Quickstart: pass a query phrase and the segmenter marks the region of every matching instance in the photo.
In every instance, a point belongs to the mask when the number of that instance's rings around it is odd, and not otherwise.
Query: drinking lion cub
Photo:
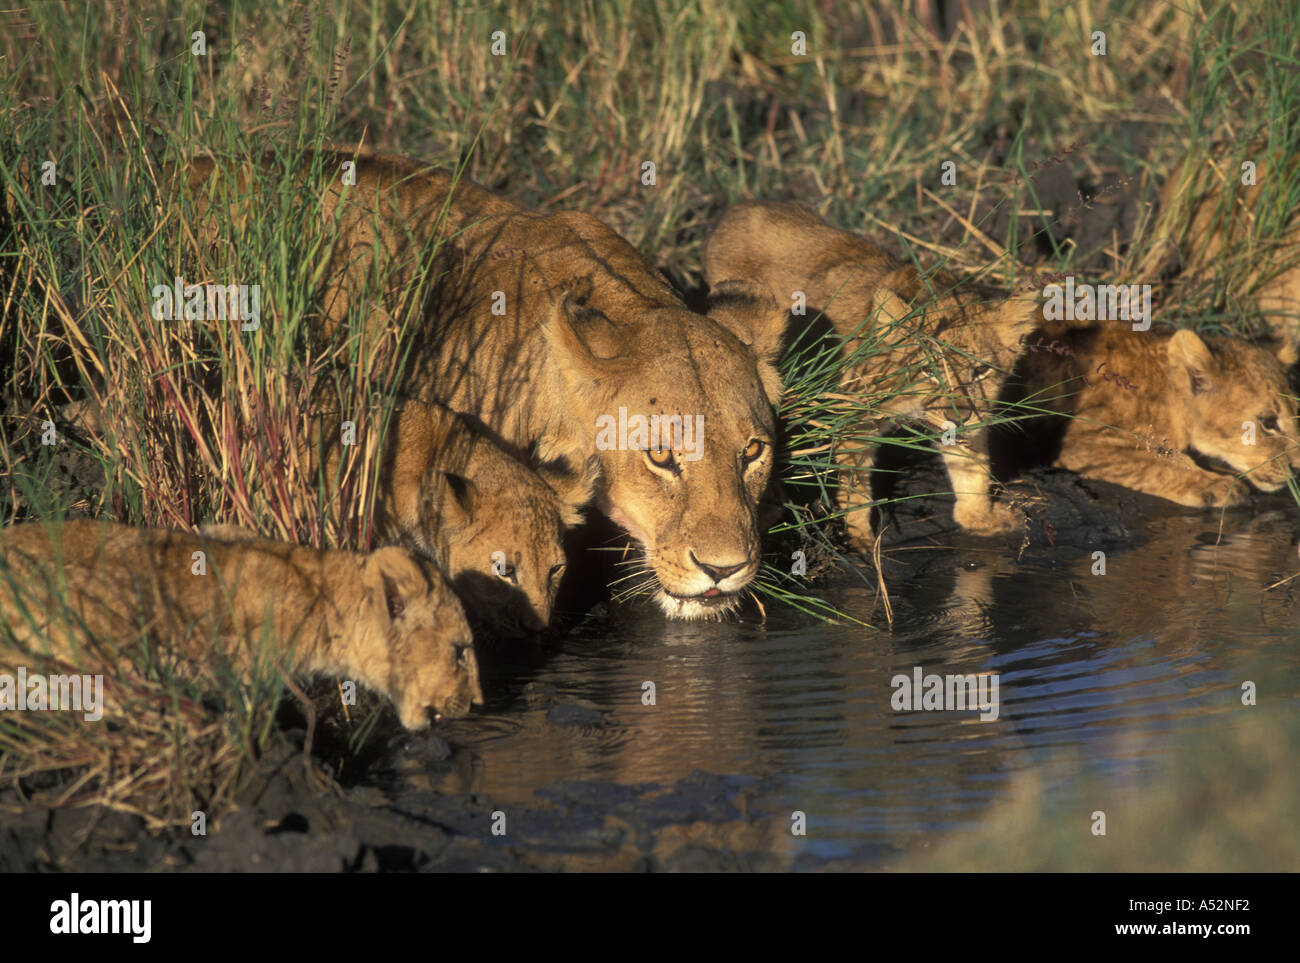
[[[79,520],[53,526],[34,521],[0,531],[0,613],[20,644],[41,646],[62,659],[73,655],[79,634],[60,615],[65,608],[94,637],[123,642],[146,630],[153,638],[171,643],[188,659],[202,659],[216,647],[240,669],[246,671],[264,643],[290,673],[331,675],[353,679],[392,697],[403,725],[414,730],[428,724],[427,709],[446,716],[463,716],[482,698],[471,634],[456,597],[439,576],[402,549],[390,546],[367,555],[316,549],[252,537],[230,542],[174,531]]]
[[[1245,489],[1232,475],[1201,468],[1192,456],[1205,456],[1224,463],[1263,492],[1277,491],[1286,484],[1290,466],[1300,467],[1300,437],[1295,400],[1289,392],[1284,365],[1267,350],[1239,338],[1199,336],[1190,330],[1135,332],[1127,325],[1102,324],[1074,330],[1047,328],[1034,340],[1008,388],[1007,398],[1070,416],[1038,418],[1024,430],[1040,441],[1028,445],[1066,469],[1192,507],[1221,507],[1237,499]],[[1019,424],[1001,428],[999,441],[1024,449],[1026,439]]]
[[[838,390],[875,406],[857,438],[837,437],[837,461],[842,466],[839,499],[851,540],[861,549],[873,540],[868,511],[848,511],[870,503],[869,475],[880,430],[888,421],[921,420],[939,430],[963,428],[940,448],[956,497],[954,521],[965,530],[987,535],[1011,530],[1024,522],[991,498],[986,429],[982,425],[1021,349],[1018,341],[1036,325],[1037,304],[983,293],[940,270],[926,276],[860,237],[830,226],[806,205],[790,202],[753,202],[738,204],[724,216],[705,245],[704,274],[710,286],[730,277],[761,281],[781,300],[804,294],[808,321],[821,314],[845,342],[845,352],[863,359],[847,368]]]

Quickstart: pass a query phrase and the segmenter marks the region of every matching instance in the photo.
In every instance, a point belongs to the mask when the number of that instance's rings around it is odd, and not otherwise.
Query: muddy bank
[[[774,850],[775,820],[754,812],[763,781],[753,777],[696,773],[670,785],[624,785],[587,781],[558,783],[541,792],[536,806],[499,806],[482,793],[441,792],[437,788],[463,759],[435,734],[396,739],[389,761],[396,769],[375,774],[389,786],[329,787],[323,791],[309,786],[297,733],[281,735],[240,798],[240,807],[201,837],[182,831],[150,836],[137,816],[85,809],[48,810],[18,807],[13,792],[1,793],[0,872],[166,872],[318,872],[428,871],[453,872],[566,870],[635,871],[752,871],[790,868]]]
[[[885,524],[885,545],[922,544],[989,547],[1005,544],[1013,546],[1017,554],[1066,553],[1073,548],[1122,548],[1141,543],[1145,526],[1154,519],[1167,516],[1177,508],[1168,502],[1104,482],[1083,478],[1066,470],[1040,466],[1027,469],[1001,485],[998,498],[1012,505],[1024,518],[1023,530],[1006,538],[982,538],[962,533],[952,520],[953,495],[934,494],[952,486],[937,454],[883,445],[878,456],[878,480],[873,487],[874,498],[898,500],[876,511],[876,529]]]

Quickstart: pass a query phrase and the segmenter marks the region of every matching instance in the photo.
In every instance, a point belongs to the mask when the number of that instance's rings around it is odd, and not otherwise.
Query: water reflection
[[[1295,596],[1300,578],[1266,589],[1300,570],[1294,543],[1297,519],[1276,502],[1273,508],[1216,517],[1178,514],[1152,520],[1143,545],[1107,554],[1105,575],[1092,574],[1097,561],[1086,547],[1047,551],[1021,558],[995,544],[893,550],[887,566],[896,622],[892,630],[825,625],[788,609],[724,624],[667,622],[649,608],[617,606],[577,627],[550,658],[503,666],[498,676],[512,680],[495,713],[447,726],[443,735],[471,758],[441,788],[483,792],[499,804],[537,804],[536,791],[574,780],[625,785],[674,783],[697,770],[761,779],[748,816],[766,817],[770,844],[786,852],[792,811],[806,812],[810,833],[802,851],[826,859],[883,850],[940,831],[977,826],[1019,770],[1041,769],[1051,790],[1065,793],[1086,770],[1122,786],[1134,786],[1169,747],[1172,736],[1229,720],[1240,710],[1240,682],[1265,665],[1271,690],[1296,695],[1300,672],[1295,640]],[[1000,702],[997,721],[980,722],[976,711],[896,712],[891,707],[891,678],[920,666],[926,674],[998,673]],[[860,581],[847,579],[824,590],[834,605],[861,618],[871,617],[877,596]],[[644,683],[654,683],[654,705],[643,705]]]

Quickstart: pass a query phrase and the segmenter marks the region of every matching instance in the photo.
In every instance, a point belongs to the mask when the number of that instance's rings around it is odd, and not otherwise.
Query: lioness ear
[[[1176,376],[1181,370],[1187,374],[1192,395],[1201,394],[1214,388],[1211,375],[1215,367],[1214,358],[1207,344],[1193,332],[1185,329],[1180,329],[1172,337],[1167,348],[1171,366]]]
[[[539,466],[538,473],[541,478],[556,495],[560,503],[562,521],[565,527],[575,527],[583,521],[581,509],[591,501],[601,473],[601,464],[598,456],[592,455],[586,461],[580,471],[563,471],[548,465]]]
[[[396,546],[389,546],[374,551],[365,560],[363,570],[372,590],[381,591],[389,617],[395,619],[402,615],[410,602],[428,590],[428,581],[423,570],[406,550]]]
[[[774,406],[778,404],[783,390],[776,366],[781,352],[790,312],[779,304],[767,287],[747,280],[723,280],[710,289],[707,312],[708,317],[723,326],[742,342],[752,347],[758,357],[760,378],[766,395]]]
[[[544,335],[552,351],[564,370],[580,372],[590,377],[602,370],[599,362],[613,359],[619,356],[623,347],[623,339],[616,327],[599,311],[577,302],[567,293],[556,302],[550,316],[543,324]]]
[[[1294,365],[1300,358],[1300,346],[1290,337],[1272,337],[1265,341],[1263,346],[1277,356],[1284,366]]]

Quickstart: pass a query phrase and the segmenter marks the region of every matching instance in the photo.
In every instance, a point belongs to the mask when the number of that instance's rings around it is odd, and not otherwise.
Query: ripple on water
[[[1057,791],[1090,772],[1123,781],[1158,763],[1176,738],[1221,721],[1240,701],[1240,681],[1265,671],[1274,691],[1300,692],[1294,585],[1263,591],[1297,569],[1292,515],[1229,518],[1220,536],[1217,519],[1185,514],[1154,520],[1146,543],[1108,556],[1106,576],[1093,576],[1090,552],[1046,566],[1017,563],[1011,553],[902,552],[890,588],[897,620],[892,629],[824,625],[798,613],[769,609],[765,624],[751,616],[729,623],[670,623],[646,606],[615,606],[578,626],[541,665],[531,665],[505,710],[446,724],[438,734],[475,756],[473,785],[497,802],[536,802],[559,787],[593,785],[593,799],[621,799],[614,787],[676,784],[697,771],[760,778],[749,811],[787,819],[793,809],[817,814],[818,851],[825,859],[921,834],[978,825],[1018,771],[1050,772]],[[982,723],[977,712],[895,712],[891,680],[921,667],[924,674],[998,674],[998,719]],[[825,588],[827,599],[858,618],[871,619],[877,594],[857,579]]]

